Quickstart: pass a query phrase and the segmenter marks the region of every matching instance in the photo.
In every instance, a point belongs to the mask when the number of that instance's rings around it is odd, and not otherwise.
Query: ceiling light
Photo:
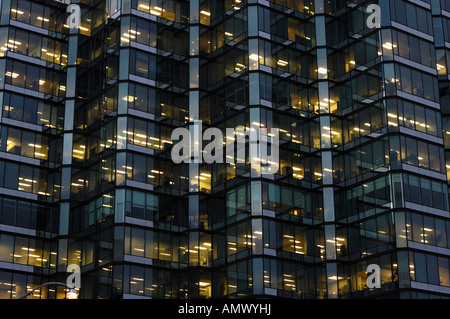
[[[323,74],[327,74],[328,70],[325,68],[321,67],[318,69],[318,73]]]

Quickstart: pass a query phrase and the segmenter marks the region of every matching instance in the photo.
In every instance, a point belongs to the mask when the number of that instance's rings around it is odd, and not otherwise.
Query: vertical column
[[[188,227],[189,233],[188,237],[189,265],[195,267],[200,265],[200,242],[202,225],[200,223],[200,166],[203,162],[202,144],[203,132],[202,121],[200,117],[200,96],[199,92],[200,82],[199,74],[200,60],[200,0],[191,0],[189,3],[190,14],[189,25],[189,121],[188,128],[191,136],[189,151],[190,151],[189,172],[188,219]],[[199,296],[199,290],[201,278],[205,278],[209,282],[209,272],[195,268],[190,268],[188,272],[188,276],[191,280],[189,286],[189,294],[193,297]]]
[[[322,174],[324,216],[325,228],[324,226],[325,235],[325,247],[327,283],[328,298],[337,298],[337,276],[336,253],[335,218],[334,201],[332,155],[331,146],[331,125],[330,106],[335,102],[329,99],[328,65],[327,60],[326,35],[326,29],[324,11],[324,0],[315,0],[315,10],[316,14],[315,19],[317,54],[318,97],[319,97],[318,106],[320,126],[320,138]]]
[[[450,61],[448,53],[449,49],[445,40],[445,34],[450,31],[446,29],[445,17],[443,9],[448,10],[445,6],[449,1],[440,2],[439,0],[431,0],[431,9],[433,25],[436,57],[436,67],[438,75],[440,106],[440,110],[442,122],[442,129],[448,133],[449,129],[449,124],[450,113],[448,110],[448,90],[450,87]],[[449,191],[450,173],[450,143],[448,142],[448,138],[444,138],[444,157],[447,176],[447,185],[446,190]],[[405,275],[404,286],[410,286],[409,276]],[[439,260],[448,258],[447,254],[439,258]],[[407,269],[405,264],[403,269]],[[412,263],[411,259],[408,263]]]
[[[261,137],[260,127],[261,119],[260,99],[259,66],[260,60],[258,44],[258,10],[257,1],[249,1],[247,25],[249,39],[248,42],[248,58],[249,82],[249,103],[250,107],[249,112],[249,144],[248,151],[251,170],[250,174],[251,178],[262,178],[260,149]],[[251,224],[252,254],[255,256],[252,260],[252,287],[254,295],[261,295],[265,293],[264,284],[264,259],[258,256],[264,254],[263,241],[262,217],[263,213],[262,202],[262,184],[260,180],[251,180],[251,213],[252,217]]]
[[[4,95],[3,91],[5,82],[5,78],[2,76],[0,76],[0,103],[4,102],[3,101],[3,95]],[[6,62],[6,60],[2,59],[0,61],[0,74],[5,74]],[[2,123],[3,107],[4,106],[0,107],[0,124]]]
[[[61,177],[60,219],[59,220],[59,236],[63,236],[59,240],[58,267],[58,271],[66,271],[66,263],[64,258],[66,258],[68,241],[64,237],[68,235],[69,231],[69,220],[71,192],[71,181],[73,142],[74,118],[76,91],[76,74],[77,70],[76,66],[77,60],[78,36],[78,29],[71,28],[68,42],[68,66],[66,70],[66,95],[64,121],[63,146],[62,172]]]
[[[9,23],[10,7],[10,0],[3,0],[5,1],[0,1],[0,25],[7,24]],[[6,60],[1,58],[0,63],[0,90],[4,90],[5,80],[5,76]],[[4,31],[3,35],[0,35],[0,37],[3,40],[1,41],[6,40],[8,31]],[[2,117],[3,107],[1,107],[0,110],[0,124],[2,121]],[[3,92],[0,92],[0,103],[4,102],[3,101]],[[0,53],[0,57],[1,57],[5,56],[5,52],[2,50]]]
[[[128,86],[130,63],[129,49],[127,47],[128,43],[122,41],[119,53],[119,78],[117,112],[117,117],[116,128],[117,132],[116,143],[115,182],[116,187],[114,197],[115,201],[114,214],[114,219],[115,223],[121,223],[125,221],[125,200],[126,170],[127,165],[126,160],[127,138],[128,102]],[[121,33],[130,28],[129,26],[130,20],[125,18],[121,19]],[[130,12],[131,5],[129,0],[123,0],[122,4],[124,9],[124,13]]]
[[[191,150],[191,160],[189,164],[189,192],[191,193],[189,196],[189,228],[199,229],[199,195],[197,194],[199,190],[199,167],[202,157],[201,148],[202,130],[201,121],[199,117],[199,29],[199,0],[194,0],[190,2],[190,15],[189,38],[189,69],[190,73],[189,78],[189,128],[192,138],[190,152]]]
[[[189,264],[193,266],[198,266],[199,254],[194,252],[199,244],[200,233],[199,235],[200,222],[199,218],[200,212],[199,194],[200,188],[200,165],[202,161],[202,122],[200,118],[199,105],[199,38],[200,26],[199,22],[200,10],[199,0],[191,0],[189,3],[190,7],[189,44],[189,129],[191,138],[189,150],[190,150],[189,173],[188,218],[188,228],[190,232],[188,237],[189,257]],[[190,285],[189,293],[194,296],[198,294],[197,285]],[[198,275],[195,271],[189,273],[189,277],[196,278],[194,281],[199,280]]]
[[[10,0],[3,0],[1,1],[0,2],[0,8],[1,12],[0,19],[0,24],[4,25],[5,24],[9,24],[10,14]]]
[[[115,205],[114,218],[116,223],[124,222],[125,218],[125,191],[123,187],[126,185],[126,171],[127,167],[126,158],[126,147],[127,141],[126,137],[127,125],[127,106],[126,102],[124,103],[123,99],[119,98],[117,122],[116,125],[117,129],[116,148],[117,150],[116,155],[115,182],[116,186],[115,193]],[[124,82],[119,85],[119,93],[120,95],[121,86],[128,88]],[[121,50],[120,55],[128,51]],[[126,61],[127,65],[130,62]],[[120,68],[122,68],[121,64]]]

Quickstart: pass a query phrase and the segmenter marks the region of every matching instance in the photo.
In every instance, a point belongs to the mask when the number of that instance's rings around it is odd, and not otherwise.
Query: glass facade
[[[78,29],[69,27],[65,1],[23,0],[1,0],[0,13],[0,299],[18,298],[44,283],[54,281],[66,282],[68,264],[81,266],[80,298],[92,299],[133,298],[243,298],[247,297],[331,299],[338,298],[450,298],[450,210],[449,205],[450,147],[450,0],[379,1],[343,0],[71,0],[81,9]],[[195,133],[199,121],[204,129],[219,128],[224,134],[223,145],[234,139],[226,129],[279,128],[279,170],[274,174],[263,173],[264,164],[251,162],[248,142],[244,158],[239,151],[227,154],[234,163],[174,163],[170,155],[175,142],[171,133],[180,126]],[[35,290],[29,299],[65,298],[64,288],[52,285]],[[380,265],[381,288],[367,288],[367,265]],[[371,3],[381,8],[380,28],[370,28],[367,23]]]

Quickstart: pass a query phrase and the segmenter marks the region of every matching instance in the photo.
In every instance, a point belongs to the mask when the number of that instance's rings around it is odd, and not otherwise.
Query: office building
[[[335,1],[321,0],[72,0],[70,4],[51,0],[1,0],[0,8],[0,299],[18,298],[49,281],[66,282],[68,264],[81,266],[80,298],[311,298],[449,298],[450,218],[448,183],[450,176],[450,0]],[[264,164],[236,157],[235,163],[173,163],[171,156],[173,130],[182,126],[195,133],[197,120],[206,128],[279,129],[279,171],[274,174],[263,173]],[[64,287],[52,285],[36,289],[29,298],[65,298]],[[379,265],[381,288],[367,287],[367,266]],[[369,26],[371,4],[378,4],[382,14],[379,27]],[[223,144],[236,138],[225,134]]]

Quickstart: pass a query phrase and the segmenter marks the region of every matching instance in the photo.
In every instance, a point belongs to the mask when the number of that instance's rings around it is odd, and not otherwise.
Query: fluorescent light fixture
[[[160,11],[150,10],[150,14],[158,16],[162,15],[161,14],[161,12]]]
[[[145,10],[149,10],[150,8],[150,7],[144,4],[139,4],[138,8],[139,7],[140,7],[144,9]]]
[[[256,61],[260,61],[258,60],[262,58],[263,57],[256,55],[258,54],[251,54],[249,57],[249,59]]]
[[[318,73],[323,74],[327,74],[328,70],[326,68],[320,67],[319,66]]]
[[[391,43],[391,42],[387,42],[383,44],[383,48],[390,50],[392,50],[392,49],[397,47],[397,45]]]
[[[16,78],[20,75],[17,73],[7,71],[5,75],[9,77]]]
[[[128,102],[132,102],[136,100],[136,97],[132,96],[128,96],[130,95],[124,97],[121,99]]]

